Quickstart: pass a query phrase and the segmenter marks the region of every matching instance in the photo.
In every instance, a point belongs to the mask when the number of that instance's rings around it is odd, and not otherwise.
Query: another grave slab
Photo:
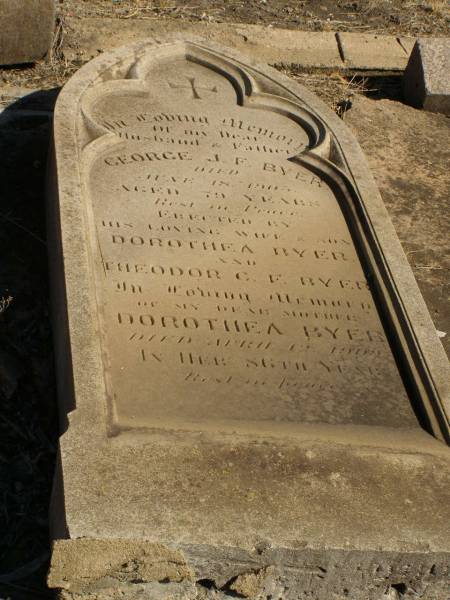
[[[416,43],[413,49],[403,77],[403,83],[404,97],[407,103],[426,110],[450,115],[450,40],[446,38],[421,38]]]
[[[0,0],[0,21],[1,25],[0,46],[0,65],[7,65],[33,62],[44,57],[51,48],[53,37],[55,18],[55,0]]]
[[[445,588],[450,555],[448,388],[448,364],[421,296],[358,145],[341,120],[307,90],[267,67],[255,65],[233,51],[195,39],[143,42],[103,55],[80,70],[59,94],[55,114],[55,155],[50,165],[49,224],[52,253],[55,336],[62,433],[52,512],[54,547],[49,583],[65,598],[134,598],[139,593],[164,598],[270,597],[327,599],[346,594],[356,600],[380,600],[389,588],[441,594]]]

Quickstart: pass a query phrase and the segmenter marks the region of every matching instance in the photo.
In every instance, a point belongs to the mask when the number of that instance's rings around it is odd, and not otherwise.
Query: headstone
[[[446,38],[420,38],[416,43],[410,56],[408,64],[403,77],[403,85],[404,97],[407,103],[426,110],[450,115],[450,40]]]
[[[343,123],[310,92],[270,68],[249,64],[241,55],[198,40],[168,40],[162,43],[144,42],[100,56],[79,71],[60,93],[55,112],[55,155],[50,165],[49,224],[62,435],[52,511],[54,547],[49,583],[68,598],[133,598],[145,593],[150,598],[329,598],[380,599],[390,589],[443,593],[449,561],[450,479],[448,441],[448,366],[430,318],[359,147]]]
[[[55,18],[55,0],[0,0],[0,22],[1,26],[0,45],[0,65],[6,65],[33,62],[44,57],[51,47],[53,37]]]

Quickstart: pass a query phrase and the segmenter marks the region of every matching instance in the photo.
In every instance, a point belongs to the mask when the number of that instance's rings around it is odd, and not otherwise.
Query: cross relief
[[[175,89],[186,89],[191,91],[193,99],[203,99],[199,92],[202,91],[216,93],[218,91],[216,86],[209,88],[205,87],[197,86],[195,82],[195,77],[186,77],[189,83],[189,85],[176,84],[169,81],[168,84],[170,88]]]

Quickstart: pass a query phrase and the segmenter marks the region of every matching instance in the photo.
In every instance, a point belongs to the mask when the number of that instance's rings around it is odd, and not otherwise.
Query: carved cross
[[[211,88],[199,87],[195,85],[195,77],[185,77],[189,82],[189,86],[187,85],[175,84],[171,82],[167,82],[172,89],[190,89],[193,95],[193,99],[202,99],[198,91],[206,91],[210,92],[217,93],[217,87],[215,86]]]

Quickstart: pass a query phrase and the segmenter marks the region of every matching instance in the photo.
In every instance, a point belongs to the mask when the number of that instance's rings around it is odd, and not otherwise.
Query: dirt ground
[[[47,255],[45,236],[45,167],[51,130],[51,109],[59,88],[81,64],[65,60],[64,18],[89,16],[128,19],[179,19],[253,23],[313,30],[325,29],[410,34],[422,33],[440,35],[447,31],[449,14],[446,3],[393,0],[362,0],[349,2],[278,0],[235,0],[147,1],[67,0],[59,6],[60,20],[52,60],[18,68],[0,69],[0,83],[42,90],[21,103],[22,112],[7,110],[0,114],[0,151],[3,158],[0,169],[3,191],[0,215],[0,415],[0,599],[25,600],[52,597],[44,584],[49,553],[47,516],[57,437],[56,407],[48,297]],[[447,207],[450,185],[449,158],[450,120],[442,116],[415,110],[402,104],[399,78],[346,79],[342,76],[290,71],[290,75],[314,91],[347,122],[362,145],[438,331],[446,334],[441,340],[450,354],[450,336],[448,238],[450,212]]]
[[[450,119],[444,116],[414,109],[397,101],[388,99],[371,100],[360,94],[355,94],[352,99],[352,106],[342,117],[354,132],[365,153],[404,250],[426,302],[445,349],[450,357],[450,240],[449,236],[450,226],[449,194],[450,190]]]
[[[448,30],[449,5],[445,0],[337,0],[152,0],[65,0],[65,13],[77,16],[114,16],[118,18],[142,18],[153,19],[160,18],[183,19],[191,21],[225,22],[232,23],[236,22],[317,31],[333,30],[405,34],[445,34]]]

